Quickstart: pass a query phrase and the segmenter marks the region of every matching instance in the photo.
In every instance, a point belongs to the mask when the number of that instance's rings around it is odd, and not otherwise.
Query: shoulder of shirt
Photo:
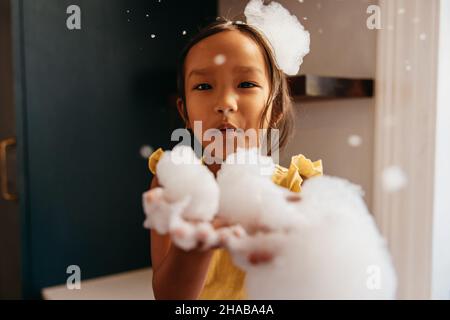
[[[156,173],[156,168],[157,164],[163,155],[165,151],[161,148],[159,148],[151,154],[148,159],[148,165],[149,169],[154,176]],[[202,157],[201,161],[204,165],[204,160]]]
[[[301,186],[304,180],[312,177],[319,176],[323,176],[323,165],[321,159],[314,161],[312,161],[304,156],[303,154],[299,154],[292,157],[290,164],[288,168],[283,167],[279,165],[276,165],[272,178],[273,182],[294,192],[301,192]]]
[[[158,162],[164,153],[164,151],[162,148],[158,148],[157,150],[152,153],[148,159],[148,165],[149,169],[154,176],[156,173],[156,166]]]

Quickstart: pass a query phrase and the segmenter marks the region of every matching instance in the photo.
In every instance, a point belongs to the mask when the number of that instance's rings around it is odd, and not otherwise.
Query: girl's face
[[[220,128],[224,123],[228,123],[237,128],[245,130],[252,129],[259,129],[261,116],[269,96],[270,86],[267,68],[262,50],[252,39],[238,31],[225,31],[205,38],[191,48],[185,60],[185,91],[187,112],[189,120],[188,127],[194,129],[194,121],[202,121],[202,136],[207,129]],[[177,105],[181,113],[183,105],[180,98]],[[212,142],[201,139],[204,148]],[[263,128],[267,128],[269,121],[265,121]],[[271,115],[271,106],[269,106],[268,115]],[[194,132],[199,140],[198,133]]]

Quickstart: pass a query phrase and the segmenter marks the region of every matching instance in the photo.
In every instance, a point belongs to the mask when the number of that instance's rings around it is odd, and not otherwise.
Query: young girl
[[[203,133],[206,129],[230,127],[245,129],[279,129],[279,148],[285,147],[293,125],[292,106],[285,75],[277,65],[273,51],[266,37],[252,26],[221,19],[203,29],[190,41],[182,52],[178,73],[178,83],[179,97],[177,103],[179,113],[185,122],[187,128],[192,128],[195,121],[201,121]],[[171,244],[170,235],[161,235],[151,230],[151,254],[153,270],[153,288],[156,299],[246,299],[245,273],[233,264],[230,254],[223,247],[204,251],[197,249],[186,252]],[[302,155],[293,156],[289,169],[278,166],[272,176],[273,182],[299,193],[303,179],[323,173],[321,161],[312,162]],[[163,152],[160,148],[149,157],[149,166],[152,173],[156,173],[156,165]],[[270,255],[256,253],[248,257],[252,263],[260,263],[271,259]],[[220,168],[220,164],[206,165],[215,175]],[[156,174],[152,180],[151,188],[159,187]],[[200,139],[203,148],[210,144]],[[220,227],[220,222],[214,221],[214,227]]]

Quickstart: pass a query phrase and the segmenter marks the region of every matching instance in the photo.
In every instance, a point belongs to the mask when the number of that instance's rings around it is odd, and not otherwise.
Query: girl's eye
[[[193,89],[201,91],[211,89],[211,86],[210,85],[206,83],[203,83],[198,85]]]
[[[243,82],[239,84],[239,87],[242,88],[252,88],[257,86],[256,84],[249,82]]]

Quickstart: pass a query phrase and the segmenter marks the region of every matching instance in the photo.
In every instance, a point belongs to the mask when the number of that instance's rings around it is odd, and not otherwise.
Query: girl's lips
[[[224,122],[226,123],[223,123],[217,128],[221,131],[232,130],[234,131],[238,128],[232,124],[228,122]]]

